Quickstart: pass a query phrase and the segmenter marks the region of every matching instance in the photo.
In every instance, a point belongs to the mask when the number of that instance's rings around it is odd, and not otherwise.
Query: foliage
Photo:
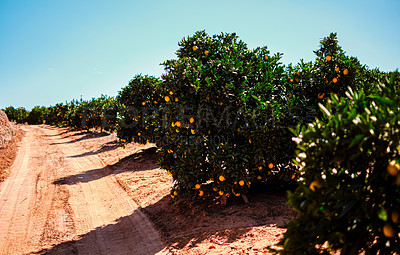
[[[136,75],[129,83],[129,84],[120,91],[117,97],[117,101],[122,106],[118,116],[117,136],[119,137],[121,143],[124,144],[134,141],[138,143],[144,144],[148,142],[154,143],[161,138],[160,105],[161,98],[159,90],[160,80],[152,76],[148,76]]]
[[[394,73],[390,81],[377,85],[365,84],[379,89],[376,93],[366,94],[362,89],[357,92],[350,89],[346,92],[346,97],[331,95],[325,106],[319,105],[327,121],[318,119],[308,128],[297,129],[295,133],[299,142],[296,163],[299,167],[298,187],[295,192],[289,195],[289,204],[298,212],[298,216],[289,223],[287,231],[281,241],[284,249],[280,254],[327,254],[334,249],[342,254],[357,254],[363,251],[367,254],[392,254],[400,252],[400,240],[398,235],[400,228],[399,214],[400,210],[400,165],[399,154],[400,106],[397,97],[399,93],[398,82],[398,74]]]
[[[18,123],[23,123],[27,122],[27,120],[29,113],[26,109],[22,107],[16,108],[12,107],[14,106],[8,106],[4,111],[7,115],[7,116],[10,121],[14,121]]]
[[[292,96],[299,99],[297,107],[293,109],[293,113],[297,116],[299,116],[302,123],[309,123],[313,121],[315,114],[322,118],[323,116],[318,109],[318,104],[322,103],[334,93],[340,97],[345,95],[344,94],[349,86],[355,91],[362,89],[365,93],[369,94],[373,92],[376,83],[384,79],[381,73],[378,69],[369,70],[367,66],[363,65],[354,57],[347,56],[343,50],[338,44],[337,33],[332,33],[327,37],[323,38],[320,42],[320,48],[314,52],[316,56],[315,62],[305,62],[302,60],[295,66],[289,65],[288,70],[289,80],[293,88],[293,92]]]
[[[202,196],[206,190],[224,196],[246,194],[252,183],[275,177],[291,179],[293,171],[289,164],[294,152],[291,135],[285,127],[295,122],[290,114],[290,102],[285,95],[290,92],[286,82],[285,67],[279,62],[281,54],[271,55],[265,46],[250,51],[244,42],[239,40],[235,34],[225,34],[209,36],[202,30],[192,36],[184,39],[179,43],[180,47],[177,52],[177,59],[164,62],[166,72],[162,77],[161,88],[164,130],[164,136],[157,144],[161,151],[160,164],[174,177],[175,185],[171,196],[182,195]]]
[[[42,107],[38,106],[35,106],[29,113],[27,120],[28,124],[43,124],[45,117],[45,116],[47,113],[47,108],[43,106]]]

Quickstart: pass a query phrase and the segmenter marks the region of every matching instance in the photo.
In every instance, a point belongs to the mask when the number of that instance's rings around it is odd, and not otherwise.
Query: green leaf
[[[385,209],[381,207],[378,212],[378,218],[384,221],[387,221],[388,219],[387,213]]]
[[[349,146],[350,148],[359,143],[365,136],[364,134],[358,134],[360,135],[356,135],[354,139],[352,141]]]

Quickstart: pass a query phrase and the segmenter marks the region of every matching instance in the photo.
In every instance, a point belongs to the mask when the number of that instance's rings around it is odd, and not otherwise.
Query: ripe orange
[[[173,91],[170,91],[169,94],[172,95],[173,95]]]
[[[271,169],[274,167],[273,163],[269,163],[268,167]]]
[[[138,136],[141,136],[141,133],[139,131]]]
[[[174,196],[177,196],[178,195],[177,191],[174,191]]]
[[[171,101],[170,100],[170,99],[167,95],[165,98],[166,103],[167,102]]]
[[[180,121],[178,121],[174,124],[178,127],[182,126],[181,125]]]
[[[348,69],[344,69],[343,72],[344,75],[348,75],[349,73]]]
[[[319,93],[318,96],[319,99],[323,99],[323,98],[325,94],[323,93]]]
[[[204,193],[201,189],[199,192],[199,196],[203,196],[204,194]]]
[[[240,186],[243,186],[245,184],[243,180],[240,180],[239,183]]]
[[[142,105],[145,105],[147,103],[143,102],[142,101]]]
[[[249,143],[252,143],[251,140],[252,139],[249,139]]]
[[[172,175],[172,174],[169,170],[168,173],[167,171],[168,175]]]
[[[194,117],[190,118],[189,122],[192,123],[194,123],[194,118],[192,118]]]
[[[207,50],[203,53],[206,55],[210,54],[209,53],[209,51]]]
[[[180,100],[177,98],[175,98],[175,102],[178,102]]]
[[[399,168],[400,168],[398,164],[396,164],[396,160],[395,162],[394,160],[390,162],[387,166],[387,170],[388,174],[392,176],[396,176],[398,174],[399,170]]]
[[[226,180],[224,176],[220,175],[222,176],[219,176],[219,179],[221,182]]]
[[[261,176],[257,176],[257,179],[260,180],[263,178]]]
[[[180,130],[176,129],[176,132],[179,133],[179,131]]]
[[[224,193],[223,191],[219,191],[219,195],[221,196],[225,194]]]
[[[383,232],[386,237],[391,238],[395,236],[395,231],[393,227],[388,223],[386,223],[383,228]]]
[[[268,55],[265,55],[264,59],[265,57],[265,60],[268,60]]]
[[[339,67],[336,67],[335,70],[337,72],[339,72]]]
[[[196,184],[195,187],[195,189],[200,189],[201,185],[200,184]]]
[[[314,180],[310,185],[309,188],[313,191],[315,191],[315,188],[320,188],[318,189],[322,188],[323,184],[319,181],[318,180]]]
[[[293,82],[293,79],[290,79],[290,82]]]
[[[240,196],[240,193],[236,193],[235,196],[238,196],[236,197]]]
[[[176,197],[173,195],[171,195],[171,198],[174,199]]]
[[[262,166],[259,166],[258,169],[261,170],[262,170]]]
[[[393,211],[391,217],[391,218],[394,224],[395,223],[399,223],[400,215],[399,211],[396,209],[394,210]]]
[[[213,189],[214,191],[218,191],[218,190],[215,186]]]
[[[338,79],[337,81],[337,78],[333,78],[332,82],[333,80],[333,83],[337,83]]]
[[[195,135],[193,134],[195,134],[195,130],[193,129],[191,129],[191,134]]]
[[[330,60],[332,59],[330,55],[327,55],[325,59],[328,61],[332,61]]]
[[[193,50],[195,51],[199,48],[197,46],[193,46]]]

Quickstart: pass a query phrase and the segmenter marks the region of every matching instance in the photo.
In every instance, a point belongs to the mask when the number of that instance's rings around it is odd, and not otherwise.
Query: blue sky
[[[200,1],[180,0],[163,1],[159,0],[138,1],[132,0],[114,0],[110,1],[98,0],[0,0],[0,109],[10,105],[26,107],[28,110],[37,105],[48,106],[74,99],[89,99],[104,94],[115,96],[122,87],[126,86],[131,78],[138,73],[160,76],[164,70],[160,64],[166,60],[175,58],[178,43],[182,38],[204,29],[211,35],[223,32],[234,32],[251,48],[266,45],[272,53],[283,52],[282,63],[297,63],[301,58],[310,61],[314,59],[313,50],[317,50],[320,39],[334,32],[338,33],[339,43],[348,55],[355,56],[363,63],[372,68],[378,67],[383,71],[392,71],[400,67],[400,14],[400,0],[360,1],[343,0],[329,1],[249,0],[245,1],[227,0]]]

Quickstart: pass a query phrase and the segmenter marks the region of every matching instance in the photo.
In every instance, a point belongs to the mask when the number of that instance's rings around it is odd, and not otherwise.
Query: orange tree
[[[286,86],[287,80],[284,66],[279,62],[280,54],[271,55],[265,46],[250,51],[244,42],[239,40],[235,34],[224,34],[209,36],[202,30],[191,36],[183,39],[177,52],[177,59],[164,62],[166,72],[162,77],[161,90],[163,106],[161,121],[164,137],[156,143],[161,151],[160,164],[174,177],[175,185],[171,192],[172,197],[183,195],[203,196],[207,191],[225,197],[230,195],[239,196],[247,193],[252,183],[274,177],[291,178],[293,171],[289,163],[294,151],[291,136],[286,127],[295,120],[288,112],[291,104],[286,97],[291,88]]]
[[[328,254],[332,251],[340,251],[340,254],[358,254],[363,251],[367,254],[400,254],[400,241],[399,237],[400,223],[400,125],[398,74],[394,73],[390,83],[370,86],[380,90],[366,95],[363,90],[358,91],[348,90],[345,97],[331,95],[325,106],[319,105],[326,119],[324,122],[318,119],[309,127],[295,130],[299,142],[296,162],[300,168],[299,185],[295,192],[289,195],[289,204],[298,212],[298,216],[290,222],[281,243],[284,249],[278,253],[285,254]]]
[[[293,111],[300,117],[303,122],[312,122],[316,114],[320,117],[324,117],[318,109],[318,103],[323,103],[332,93],[343,97],[349,85],[354,90],[364,89],[365,93],[369,93],[373,91],[375,84],[383,79],[381,72],[377,69],[371,70],[366,66],[361,64],[356,57],[347,56],[341,47],[338,42],[336,33],[332,33],[320,41],[320,48],[313,52],[317,55],[315,62],[306,62],[302,61],[298,64],[294,66],[290,65],[288,69],[289,81],[293,88],[293,92],[292,96],[298,99],[296,102],[301,103]]]
[[[162,136],[160,118],[160,104],[161,98],[159,93],[160,79],[152,76],[137,75],[129,82],[130,83],[119,92],[117,98],[118,103],[121,105],[118,117],[117,131],[117,135],[123,145],[133,141],[144,144],[148,142],[154,143]]]

